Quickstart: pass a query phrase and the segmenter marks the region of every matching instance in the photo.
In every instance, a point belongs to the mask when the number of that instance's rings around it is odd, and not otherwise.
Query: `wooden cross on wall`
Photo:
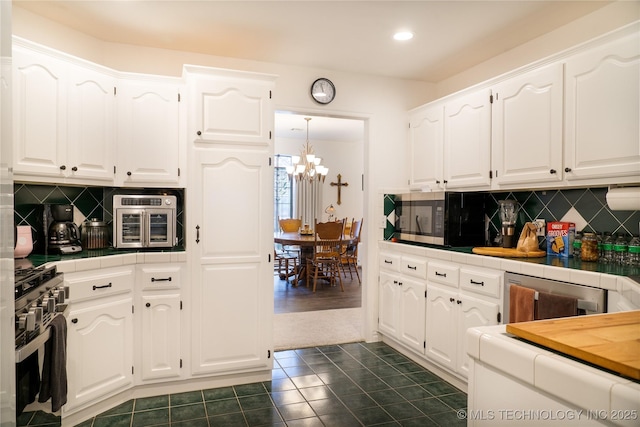
[[[333,186],[337,186],[338,193],[337,198],[337,204],[340,205],[341,203],[341,187],[344,186],[348,186],[348,183],[342,183],[341,180],[341,174],[337,174],[337,183],[335,182],[331,182],[330,185]]]

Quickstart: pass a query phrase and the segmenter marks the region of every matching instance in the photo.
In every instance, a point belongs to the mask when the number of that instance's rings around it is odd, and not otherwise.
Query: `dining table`
[[[299,232],[274,232],[274,243],[286,246],[300,246],[299,259],[299,264],[298,271],[294,273],[296,276],[292,281],[292,285],[296,286],[304,281],[306,277],[307,261],[309,259],[313,259],[315,247],[315,237],[313,233],[309,234],[303,234]],[[352,244],[356,238],[346,234],[340,237],[342,246]]]

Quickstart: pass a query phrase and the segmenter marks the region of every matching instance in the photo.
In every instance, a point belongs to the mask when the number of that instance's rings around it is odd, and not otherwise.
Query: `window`
[[[293,218],[293,201],[292,178],[286,173],[286,167],[292,165],[291,156],[285,155],[275,155],[274,180],[274,230],[279,231],[278,218]]]

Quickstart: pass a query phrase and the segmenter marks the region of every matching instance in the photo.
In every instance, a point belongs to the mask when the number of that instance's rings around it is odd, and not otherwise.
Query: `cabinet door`
[[[445,130],[444,155],[444,183],[446,188],[470,188],[474,189],[489,188],[491,183],[490,177],[491,129],[491,105],[490,101],[491,91],[487,89],[462,96],[449,102],[445,106],[444,126]]]
[[[67,175],[72,178],[85,179],[95,179],[105,181],[113,181],[114,177],[115,153],[115,79],[106,74],[79,67],[71,67],[68,75],[69,81],[68,124]]]
[[[457,350],[457,331],[456,327],[457,313],[457,294],[458,293],[427,284],[426,330],[426,355],[431,359],[441,364],[450,369],[455,370],[457,362],[456,352]]]
[[[76,310],[72,307],[69,315],[67,345],[68,399],[67,403],[63,408],[63,412],[69,412],[130,387],[133,381],[133,338],[132,315],[132,298],[127,298],[112,302],[92,304]]]
[[[500,83],[493,89],[494,97],[492,116],[492,167],[494,171],[494,184],[550,183],[559,181],[563,179],[562,162],[563,132],[563,65],[558,63],[525,74]]]
[[[179,182],[180,138],[179,86],[174,80],[158,81],[127,80],[119,81],[118,90],[118,179],[126,185],[138,185],[142,183],[161,184],[175,184]]]
[[[272,340],[273,294],[273,273],[270,261],[273,251],[273,202],[272,198],[273,174],[267,150],[257,149],[242,150],[237,148],[192,149],[189,187],[192,195],[188,211],[190,228],[187,233],[192,260],[192,369],[195,374],[251,369],[268,369],[273,361],[269,359]]]
[[[426,302],[425,297],[426,283],[409,279],[403,278],[399,287],[399,339],[411,348],[420,352],[424,352],[425,334],[425,314]]]
[[[380,272],[379,293],[378,322],[378,327],[381,332],[391,337],[397,337],[399,333],[398,295],[399,293],[398,276],[384,272]]]
[[[212,79],[203,77],[197,78],[191,83],[190,96],[193,103],[191,110],[193,120],[190,126],[190,137],[195,138],[195,144],[230,143],[246,145],[271,145],[273,126],[272,122],[273,110],[271,99],[273,81],[260,81],[240,79]]]
[[[435,105],[415,112],[410,118],[410,127],[409,131],[410,143],[411,185],[415,187],[421,187],[428,186],[434,189],[442,188],[443,172],[442,174],[443,160],[443,147],[444,127],[443,123],[444,117],[444,109],[442,105]]]
[[[180,377],[181,307],[179,294],[143,295],[141,300],[142,324],[141,350],[142,358],[142,369],[141,376],[143,380],[162,379]]]
[[[15,173],[22,174],[63,178],[67,167],[66,158],[67,120],[66,107],[67,98],[66,79],[67,66],[63,62],[47,56],[34,53],[18,47],[13,48],[13,87],[13,118],[14,158],[13,167]]]
[[[500,307],[498,303],[483,300],[469,296],[465,293],[461,293],[456,302],[458,309],[457,332],[458,339],[457,358],[457,372],[465,377],[468,377],[469,367],[469,357],[467,354],[467,344],[466,333],[467,329],[474,327],[494,325],[498,324],[498,315]]]
[[[610,183],[637,182],[640,177],[640,128],[637,121],[640,113],[640,35],[634,34],[608,43],[568,59],[566,65],[566,98],[565,163],[568,170],[565,177],[569,181],[591,178],[616,178]]]

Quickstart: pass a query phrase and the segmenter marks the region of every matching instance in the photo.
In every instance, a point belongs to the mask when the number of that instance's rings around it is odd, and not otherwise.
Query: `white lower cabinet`
[[[65,274],[65,284],[70,288],[70,312],[68,317],[67,350],[68,399],[62,414],[76,411],[131,387],[133,383],[133,304],[132,293],[134,277],[133,267],[118,267],[82,272]]]
[[[136,313],[140,313],[139,320],[136,324],[136,364],[138,368],[136,374],[136,380],[144,382],[155,380],[180,379],[182,375],[182,347],[181,343],[182,309],[182,300],[181,289],[183,269],[179,264],[173,265],[146,265],[138,267],[136,301]]]
[[[469,360],[467,353],[466,330],[471,327],[500,324],[500,296],[502,284],[502,272],[474,267],[457,269],[454,265],[433,263],[429,265],[427,292],[426,341],[425,355],[429,358],[464,378],[468,377]]]
[[[401,257],[388,256],[381,254],[380,265],[388,271],[380,271],[380,278],[379,287],[380,291],[379,322],[379,328],[381,332],[401,342],[408,347],[419,352],[423,352],[424,346],[425,305],[426,275],[427,259],[405,256]]]

